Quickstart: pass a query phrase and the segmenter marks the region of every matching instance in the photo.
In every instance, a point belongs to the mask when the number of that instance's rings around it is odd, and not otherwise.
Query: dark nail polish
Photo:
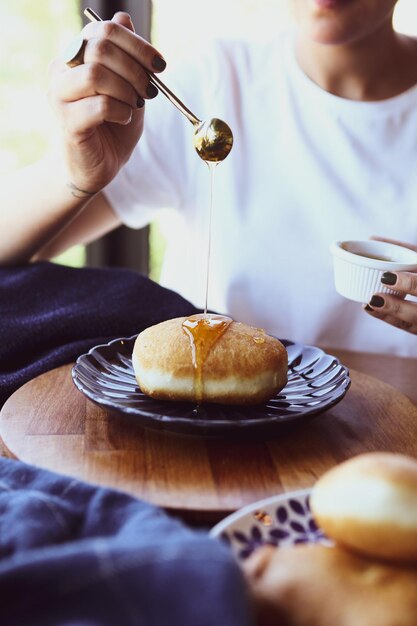
[[[153,98],[157,96],[158,92],[158,89],[151,83],[149,83],[146,90],[146,93],[149,98]]]
[[[384,298],[381,297],[376,295],[373,295],[369,303],[371,307],[380,308],[384,306],[385,302]]]
[[[367,303],[366,306],[364,308],[365,311],[373,311],[373,310]]]
[[[152,61],[152,65],[155,70],[162,71],[166,68],[166,62],[163,58],[158,55],[155,55]]]
[[[138,109],[142,108],[144,106],[145,102],[145,101],[142,97],[138,97],[137,100],[136,105]]]
[[[397,275],[393,273],[389,272],[384,272],[381,278],[381,283],[392,286],[393,284],[394,286],[397,281]]]

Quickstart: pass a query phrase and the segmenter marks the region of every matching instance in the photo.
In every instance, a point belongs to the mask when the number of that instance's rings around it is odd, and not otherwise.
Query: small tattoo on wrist
[[[70,190],[73,196],[77,198],[85,198],[94,196],[94,195],[99,192],[95,191],[88,191],[80,188],[70,181],[67,184],[67,186]]]

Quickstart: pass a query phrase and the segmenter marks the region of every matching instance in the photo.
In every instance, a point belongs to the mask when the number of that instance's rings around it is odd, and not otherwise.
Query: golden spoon
[[[229,126],[223,121],[217,118],[213,118],[207,121],[203,121],[196,117],[160,79],[152,73],[147,71],[150,82],[155,86],[177,107],[179,111],[185,115],[195,128],[193,139],[193,144],[198,154],[204,161],[213,162],[219,162],[224,160],[231,150],[233,143],[233,135]],[[85,8],[84,13],[90,21],[103,21],[91,8]]]

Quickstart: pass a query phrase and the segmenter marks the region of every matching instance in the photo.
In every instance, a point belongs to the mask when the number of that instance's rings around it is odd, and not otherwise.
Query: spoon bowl
[[[223,121],[217,118],[212,119],[195,124],[195,129],[193,139],[194,147],[201,159],[207,162],[218,162],[222,161],[227,157],[233,146],[233,135],[229,126]]]

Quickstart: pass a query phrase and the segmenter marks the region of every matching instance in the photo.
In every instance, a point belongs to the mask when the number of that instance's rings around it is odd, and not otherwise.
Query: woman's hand
[[[406,300],[394,295],[383,293],[375,293],[368,304],[363,309],[372,316],[413,334],[417,334],[417,302]],[[408,295],[417,296],[417,273],[411,272],[385,272],[382,277],[381,283],[389,288],[399,292],[405,296]],[[373,237],[373,239],[399,245],[413,250],[417,252],[417,247],[409,244],[393,240]]]
[[[82,35],[87,42],[84,51],[84,63],[71,69],[61,60],[54,61],[51,66],[50,100],[61,121],[63,132],[63,150],[68,182],[74,193],[97,192],[110,182],[128,159],[142,133],[144,113],[144,99],[154,98],[159,92],[150,82],[145,70],[153,72],[164,70],[166,63],[154,47],[134,33],[134,28],[128,13],[117,13],[112,20],[89,24],[82,30]]]

